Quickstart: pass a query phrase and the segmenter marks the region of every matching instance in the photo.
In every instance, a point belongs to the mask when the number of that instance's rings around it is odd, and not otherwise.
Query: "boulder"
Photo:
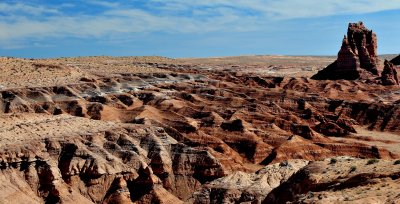
[[[381,75],[382,84],[385,85],[399,85],[398,77],[397,76],[397,72],[395,66],[390,62],[386,60],[385,59],[384,65],[385,65]]]

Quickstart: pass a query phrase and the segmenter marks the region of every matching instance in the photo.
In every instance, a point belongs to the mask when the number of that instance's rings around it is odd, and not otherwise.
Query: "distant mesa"
[[[377,39],[376,35],[372,30],[368,30],[364,25],[362,21],[357,23],[349,23],[347,34],[344,37],[340,51],[339,50],[337,60],[324,69],[320,71],[315,75],[310,78],[320,80],[335,80],[339,79],[354,80],[359,78],[362,76],[378,76],[378,71],[377,66],[378,62],[377,47]]]

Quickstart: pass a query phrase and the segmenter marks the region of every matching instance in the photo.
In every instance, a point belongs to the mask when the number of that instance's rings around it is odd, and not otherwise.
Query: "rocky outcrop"
[[[38,203],[46,202],[51,203],[64,202],[93,203],[130,203],[134,201],[141,203],[179,203],[183,200],[189,200],[193,192],[203,183],[226,175],[225,170],[210,152],[201,148],[193,148],[179,143],[171,137],[161,128],[150,127],[142,125],[125,125],[60,115],[52,119],[45,115],[31,115],[27,114],[10,116],[6,121],[10,119],[11,123],[3,121],[3,129],[1,133],[0,170],[0,180],[2,184],[8,191],[2,190],[1,198],[5,202],[13,202],[13,195],[18,195],[22,198],[30,199]],[[23,129],[14,130],[12,125],[23,125]],[[52,129],[57,124],[61,125],[59,129]],[[3,136],[8,135],[9,140]],[[3,145],[7,146],[6,150]]]
[[[368,30],[364,25],[362,21],[358,23],[350,23],[348,28],[347,35],[349,40],[349,44],[354,52],[358,57],[360,62],[360,67],[374,74],[374,75],[378,75],[377,66],[378,61],[377,46],[377,39],[376,35],[372,30]]]
[[[337,68],[336,72],[337,76],[335,77],[340,78],[341,76],[345,76],[348,77],[346,75],[350,74],[349,78],[351,78],[360,77],[357,75],[358,71],[357,71],[360,67],[360,65],[357,54],[357,51],[352,49],[349,42],[348,38],[345,36],[344,37],[341,48],[338,54],[337,64]]]
[[[400,55],[394,58],[390,61],[391,63],[397,66],[398,65],[400,65]]]
[[[111,76],[82,80],[78,83],[39,87],[12,88],[0,90],[0,198],[3,202],[58,203],[183,203],[260,202],[271,195],[279,195],[275,189],[292,188],[285,183],[302,179],[305,173],[325,168],[336,160],[324,161],[323,165],[311,165],[327,158],[344,155],[361,158],[400,159],[398,134],[400,130],[397,119],[400,115],[398,87],[367,83],[363,80],[317,81],[302,77],[275,77],[259,74],[233,73],[216,69],[202,71],[195,66],[178,67],[166,65],[162,69],[172,69],[162,73],[136,73],[116,72]],[[291,201],[299,197],[308,201],[307,192],[313,192],[315,181],[329,175],[323,171],[317,176],[298,185],[306,190],[289,195]],[[354,53],[347,38],[340,53],[343,66],[354,58]],[[350,169],[352,160],[345,160],[328,170]],[[339,185],[347,181],[334,178],[332,182]],[[357,68],[362,75],[367,70]],[[322,196],[328,195],[332,192],[323,192]],[[308,161],[318,161],[307,165]],[[184,73],[174,70],[180,68]]]
[[[354,80],[370,73],[373,75],[378,75],[377,65],[378,61],[377,50],[377,39],[376,35],[373,31],[366,28],[362,22],[357,23],[350,23],[348,27],[347,36],[344,37],[340,51],[339,51],[337,60],[333,63],[310,78],[318,80],[328,80],[326,79],[335,80],[339,79]],[[367,71],[367,73],[363,73],[363,69]]]
[[[399,180],[400,170],[400,162],[380,160],[376,159],[368,160],[357,159],[348,157],[339,157],[311,163],[297,172],[286,181],[269,193],[263,203],[344,203],[348,202],[353,203],[398,203],[400,200],[396,192],[400,190]]]
[[[303,160],[290,160],[266,166],[254,173],[237,172],[215,180],[209,183],[204,184],[201,189],[194,193],[195,198],[194,203],[199,204],[222,203],[341,203],[345,202],[362,203],[396,203],[400,201],[399,197],[396,192],[400,189],[399,181],[400,167],[400,162],[391,160],[368,159],[360,159],[349,157],[335,157],[317,161],[310,162]]]
[[[312,79],[320,79],[318,80],[326,79],[330,79],[334,80],[341,79],[353,80],[360,77],[360,65],[359,60],[356,54],[352,49],[346,36],[344,37],[341,48],[338,54],[338,59],[334,63],[330,65],[326,68],[322,70],[312,77]]]
[[[261,203],[268,194],[275,188],[286,181],[295,173],[308,164],[309,162],[305,160],[292,160],[288,161],[285,161],[271,165],[266,166],[254,173],[247,173],[239,171],[206,184],[198,191],[194,193],[195,200],[194,203],[199,204],[222,203]]]
[[[331,122],[323,122],[319,124],[314,128],[317,130],[317,131],[325,135],[330,136],[345,136],[349,134],[349,131],[340,127],[340,126],[335,123]]]
[[[385,60],[384,64],[384,68],[381,75],[382,84],[385,85],[399,85],[398,77],[396,69],[394,65],[390,62],[386,60]]]

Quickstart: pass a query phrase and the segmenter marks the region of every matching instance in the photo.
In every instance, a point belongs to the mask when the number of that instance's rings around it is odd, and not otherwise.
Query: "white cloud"
[[[148,0],[151,2],[156,2],[171,10],[174,8],[178,10],[188,9],[202,6],[209,7],[219,7],[224,6],[232,8],[252,10],[261,14],[267,17],[274,17],[278,19],[286,19],[301,18],[318,17],[345,14],[359,14],[376,12],[395,9],[400,9],[400,0],[389,0],[385,1],[369,0],[322,0],[252,0],[207,0],[199,1],[175,0]]]
[[[85,2],[93,5],[95,5],[111,8],[117,8],[121,5],[119,3],[113,2],[104,1],[96,0],[88,0]]]
[[[377,1],[373,0],[355,0],[351,1],[345,0],[270,0],[205,0],[199,1],[177,0],[148,0],[145,5],[147,9],[139,8],[133,4],[115,3],[110,1],[88,0],[79,3],[101,6],[103,10],[97,13],[87,13],[83,10],[74,12],[74,14],[64,12],[63,8],[70,8],[75,9],[74,4],[62,5],[58,7],[53,7],[20,3],[0,3],[0,13],[8,14],[0,17],[0,46],[13,47],[11,42],[16,42],[19,48],[24,39],[71,36],[85,38],[99,38],[145,32],[159,31],[177,33],[203,33],[219,31],[236,31],[236,32],[261,30],[266,28],[271,29],[272,25],[278,24],[280,20],[302,18],[308,18],[348,14],[361,14],[396,9],[400,9],[400,0]]]
[[[34,6],[21,3],[10,4],[8,3],[0,3],[0,13],[9,14],[19,14],[24,15],[28,14],[33,15],[39,15],[48,13],[53,14],[59,13],[59,11],[57,9],[45,7],[44,6],[36,5]]]
[[[298,18],[318,17],[327,16],[347,14],[360,14],[376,12],[394,9],[400,9],[400,0],[377,1],[375,0],[355,0],[351,1],[345,0],[326,0],[322,1],[316,0],[282,0],[278,1],[270,1],[266,2],[265,6],[258,5],[261,11],[268,13],[270,12],[274,14],[279,18],[287,19]]]

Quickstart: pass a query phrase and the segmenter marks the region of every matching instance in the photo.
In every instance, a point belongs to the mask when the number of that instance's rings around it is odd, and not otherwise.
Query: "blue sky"
[[[110,1],[90,0],[71,0],[67,1],[57,0],[0,0],[0,56],[35,58],[106,55],[117,56],[129,56],[158,55],[170,57],[196,57],[265,54],[304,55],[336,55],[349,22],[363,21],[367,27],[374,30],[378,36],[379,54],[400,53],[400,0],[379,1],[375,0],[225,0],[131,0]]]

